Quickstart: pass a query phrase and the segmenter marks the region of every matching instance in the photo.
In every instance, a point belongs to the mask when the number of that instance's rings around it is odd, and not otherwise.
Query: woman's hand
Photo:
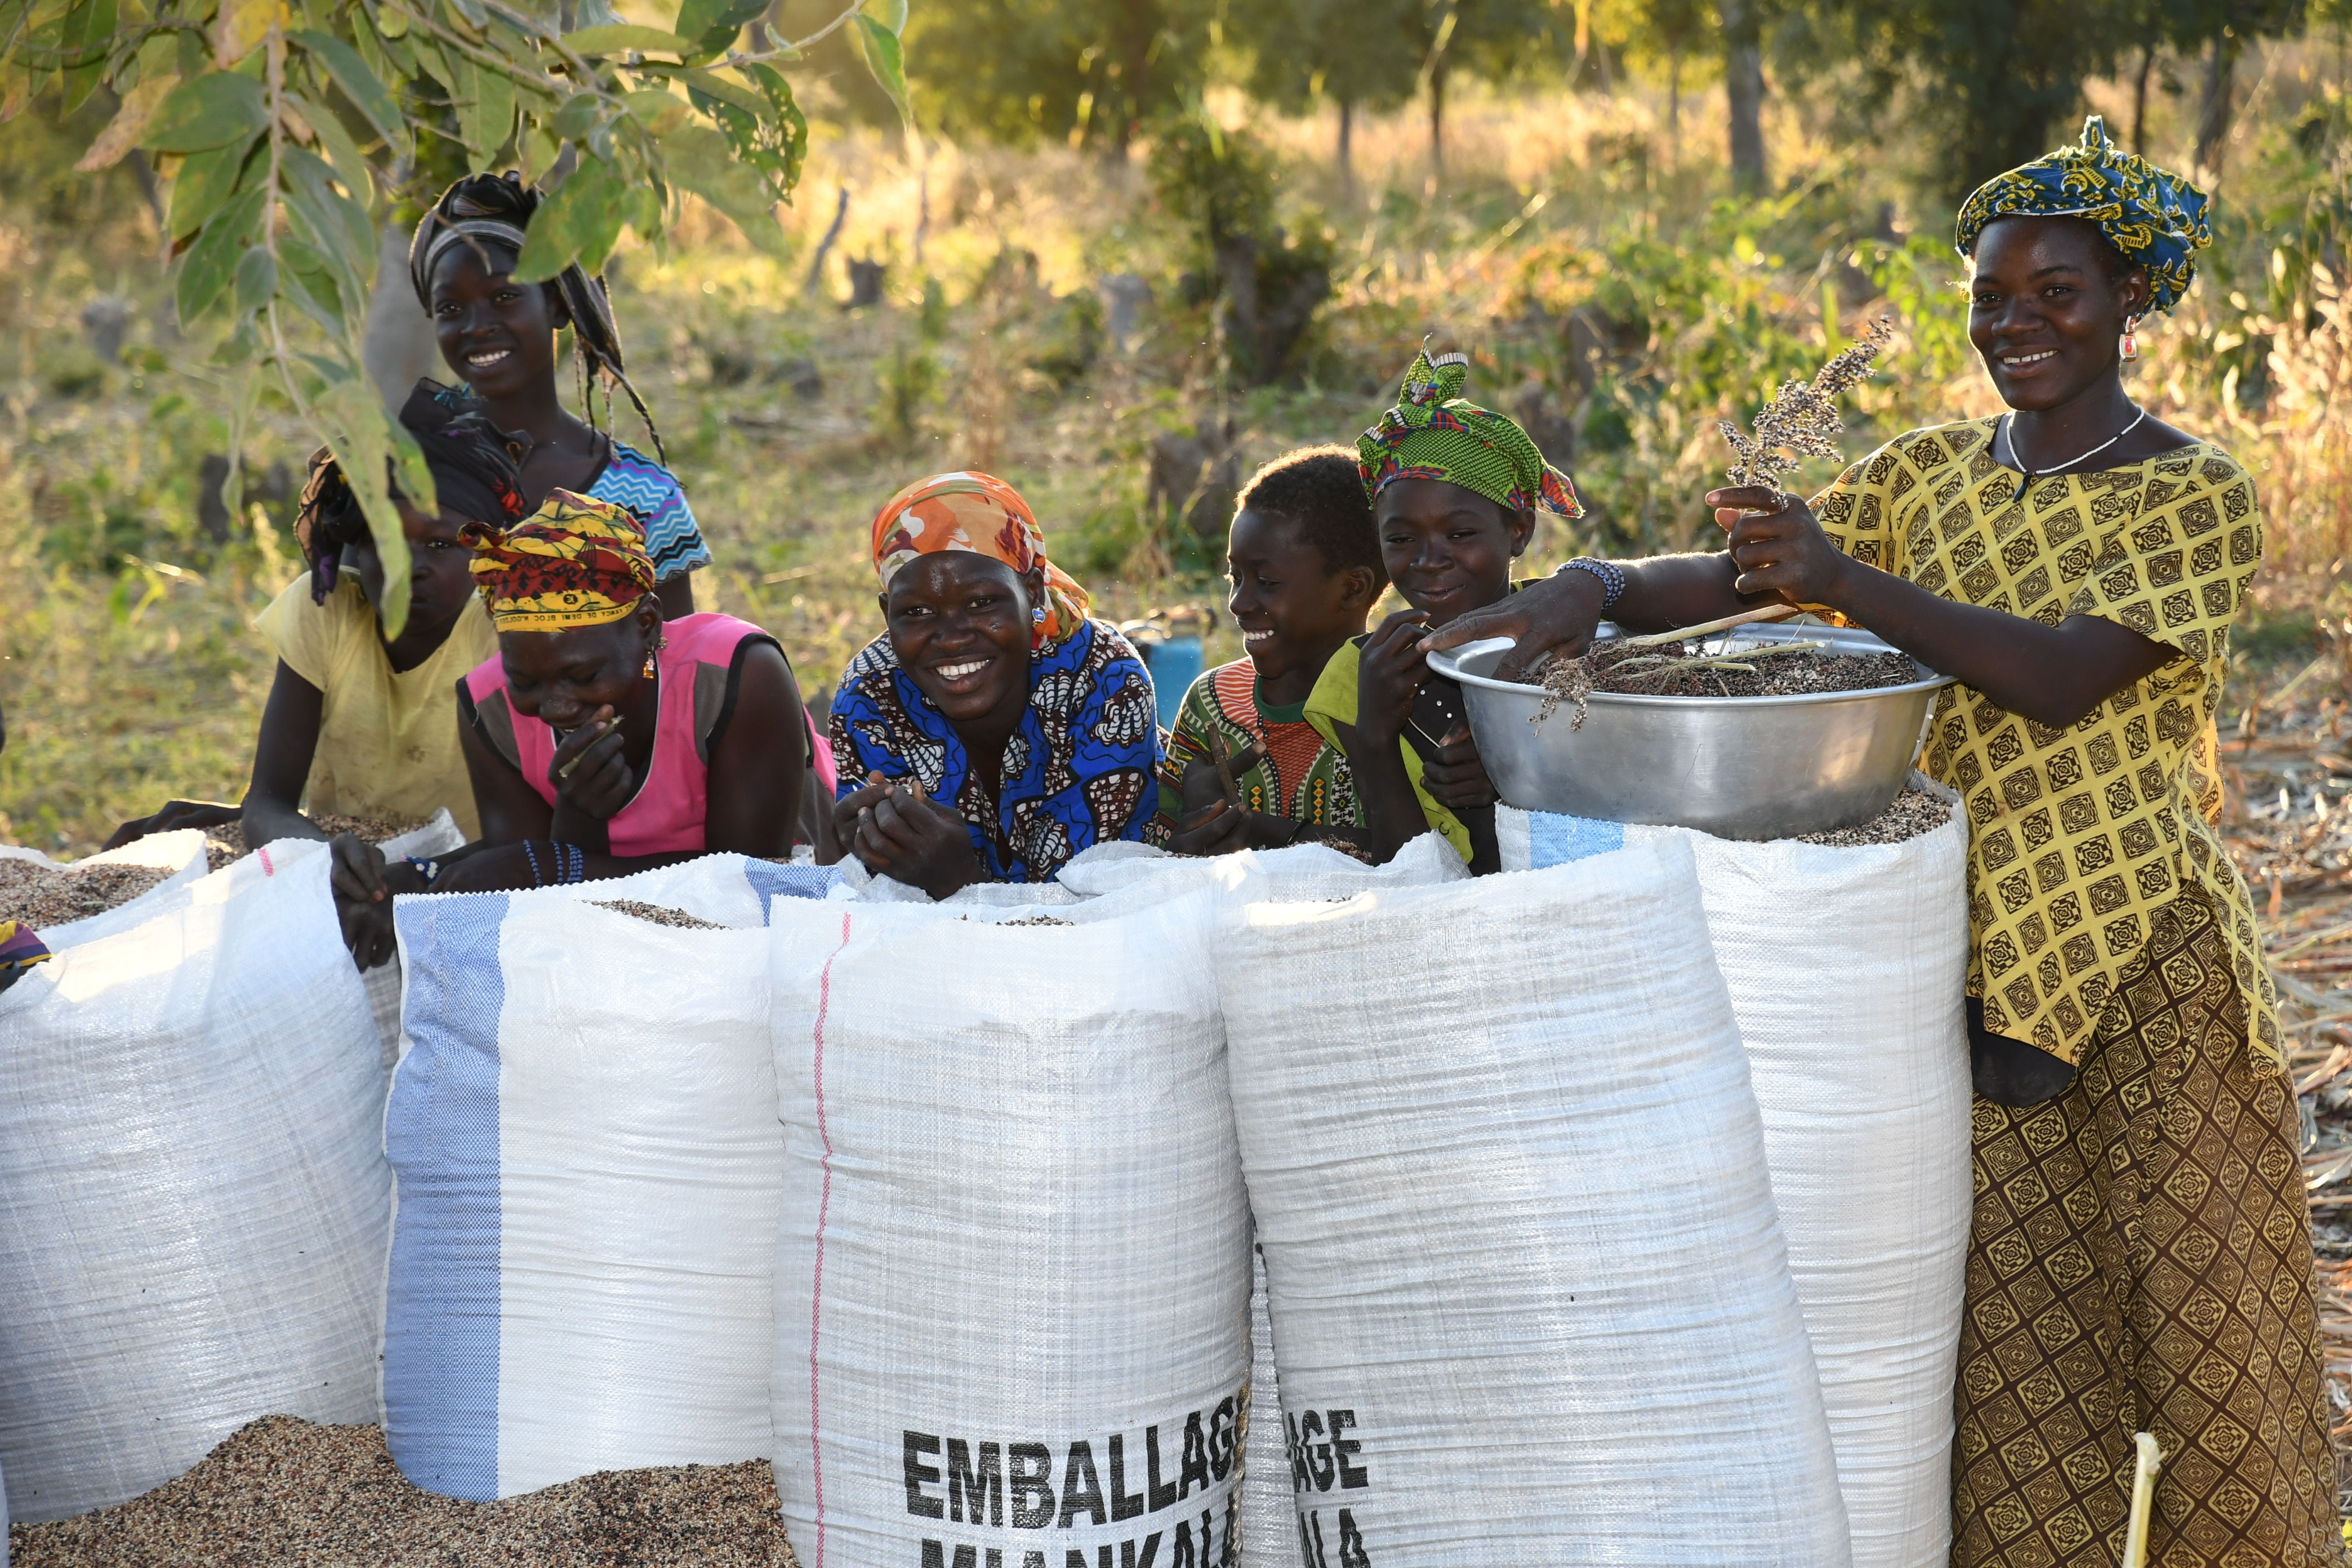
[[[121,824],[103,845],[104,849],[113,849],[152,835],[184,828],[209,828],[240,821],[244,811],[239,804],[173,800],[152,816]]]
[[[958,812],[926,797],[919,782],[911,779],[888,780],[869,773],[869,784],[840,801],[835,819],[852,853],[871,871],[919,889],[937,900],[982,878],[981,866],[971,842],[968,825]]]
[[[380,850],[348,832],[331,838],[328,848],[331,858],[331,885],[343,937],[359,970],[371,970],[389,961],[397,949],[393,900],[397,894],[425,891],[422,877],[404,862],[390,867]]]
[[[1494,805],[1499,798],[1485,769],[1467,725],[1459,724],[1443,739],[1434,757],[1423,757],[1423,786],[1438,804],[1454,811]]]
[[[1428,669],[1421,644],[1427,633],[1425,613],[1407,609],[1390,616],[1362,647],[1360,654],[1356,731],[1367,744],[1393,745],[1403,731]]]
[[[1828,605],[1835,608],[1853,562],[1826,536],[1805,500],[1762,487],[1734,487],[1709,491],[1705,499],[1730,536],[1730,554],[1739,574],[1733,586],[1741,595],[1772,593],[1792,605]]]
[[[1585,570],[1560,572],[1526,585],[1491,605],[1465,612],[1429,635],[1423,652],[1444,651],[1490,637],[1510,637],[1516,643],[1491,672],[1494,679],[1511,681],[1554,652],[1566,658],[1580,655],[1591,642],[1602,616],[1603,586],[1599,577]]]
[[[558,812],[567,809],[599,822],[606,822],[625,807],[635,794],[637,779],[623,755],[625,744],[620,720],[607,705],[563,739],[551,758],[549,778],[556,791]]]
[[[1265,837],[1259,816],[1242,809],[1225,798],[1222,778],[1213,762],[1194,760],[1185,765],[1181,792],[1183,814],[1170,845],[1177,853],[1205,856],[1237,852],[1254,847]],[[1264,743],[1254,742],[1227,758],[1227,768],[1237,778],[1264,759]]]

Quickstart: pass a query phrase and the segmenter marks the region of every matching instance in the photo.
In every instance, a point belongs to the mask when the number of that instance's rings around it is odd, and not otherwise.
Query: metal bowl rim
[[[1702,697],[1592,692],[1587,700],[1593,705],[1671,708],[1680,710],[1811,706],[1881,699],[1937,689],[1956,683],[1956,678],[1933,674],[1928,679],[1895,686],[1845,692],[1806,693],[1784,696]],[[1482,645],[1475,642],[1457,649],[1429,653],[1428,663],[1440,674],[1463,684],[1507,693],[1542,693],[1543,688],[1468,673],[1460,668],[1459,656]],[[1806,627],[1804,631],[1833,631],[1850,638],[1859,634],[1888,652],[1903,652],[1861,628]]]

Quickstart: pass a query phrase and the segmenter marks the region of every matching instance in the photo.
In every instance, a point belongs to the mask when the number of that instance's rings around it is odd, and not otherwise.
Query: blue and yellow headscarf
[[[1368,496],[1376,500],[1381,489],[1395,479],[1426,478],[1454,483],[1514,511],[1527,507],[1575,519],[1583,512],[1569,477],[1549,466],[1532,439],[1515,420],[1462,398],[1468,365],[1467,355],[1453,352],[1432,358],[1424,346],[1406,372],[1396,404],[1358,438],[1359,468]]]
[[[2169,311],[2195,278],[2194,255],[2210,243],[2207,194],[2188,181],[2116,146],[2107,136],[2101,116],[2086,118],[2079,144],[2061,147],[2046,156],[1996,176],[1978,188],[1962,205],[1957,224],[1956,247],[1963,256],[1972,256],[1982,229],[1994,219],[2011,216],[2084,217],[2095,223],[2118,253],[2147,268],[2152,289],[2151,310]]]

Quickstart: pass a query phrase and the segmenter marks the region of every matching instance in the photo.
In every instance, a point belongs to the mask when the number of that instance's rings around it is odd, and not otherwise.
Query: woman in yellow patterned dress
[[[2156,1489],[2149,1561],[2168,1567],[2342,1563],[2297,1118],[2247,891],[2214,831],[2213,736],[2232,622],[2262,555],[2262,521],[2251,476],[2222,448],[2158,421],[2132,402],[2121,377],[2142,314],[2177,300],[2208,237],[2203,193],[2112,145],[2094,118],[2080,142],[1988,183],[1962,208],[1958,247],[1971,258],[1970,335],[2010,414],[1908,432],[1856,464],[1810,505],[1758,487],[1710,493],[1731,545],[1719,554],[1577,565],[1436,635],[1433,647],[1509,634],[1520,666],[1549,649],[1580,650],[1602,614],[1635,630],[1687,625],[1777,599],[1830,609],[1960,680],[1939,699],[1921,766],[1962,794],[1970,823],[1969,1021],[1976,1078],[1974,1217],[1956,1399],[1954,1568],[2105,1568],[2122,1557],[2137,1431],[2152,1431],[2167,1455]]]

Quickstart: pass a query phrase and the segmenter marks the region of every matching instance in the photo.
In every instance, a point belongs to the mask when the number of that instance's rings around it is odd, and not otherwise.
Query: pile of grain
[[[1869,822],[1856,826],[1797,837],[1799,842],[1832,847],[1855,847],[1904,842],[1943,826],[1951,818],[1952,804],[1926,791],[1906,784],[1885,811]]]
[[[680,910],[632,900],[592,900],[598,907],[610,910],[661,926],[691,930],[722,930],[726,928],[719,924],[702,920]]]
[[[317,815],[310,818],[326,835],[333,836],[351,831],[367,844],[378,844],[412,830],[421,824],[330,815]],[[250,852],[241,823],[229,823],[207,829],[206,850],[209,870],[216,871]]]
[[[401,1476],[374,1426],[325,1426],[282,1415],[263,1418],[237,1431],[185,1476],[117,1508],[52,1523],[17,1526],[11,1533],[16,1568],[796,1568],[785,1539],[768,1462],[600,1473],[497,1503],[469,1503],[421,1491]]]
[[[1746,669],[1705,666],[1662,674],[1654,663],[1628,671],[1619,668],[1625,659],[1642,655],[1661,656],[1664,663],[1696,657],[1701,651],[1678,641],[1646,649],[1630,649],[1622,643],[1605,643],[1589,653],[1591,690],[1607,693],[1703,697],[1780,697],[1874,689],[1911,683],[1920,678],[1912,658],[1902,653],[1843,653],[1818,647],[1798,652],[1742,658],[1756,650],[1742,648],[1727,655],[1732,662],[1750,664]],[[1523,677],[1530,684],[1550,684],[1544,677]]]
[[[101,914],[150,891],[173,874],[168,868],[111,865],[51,867],[26,859],[0,858],[0,921],[18,921],[38,931]]]

